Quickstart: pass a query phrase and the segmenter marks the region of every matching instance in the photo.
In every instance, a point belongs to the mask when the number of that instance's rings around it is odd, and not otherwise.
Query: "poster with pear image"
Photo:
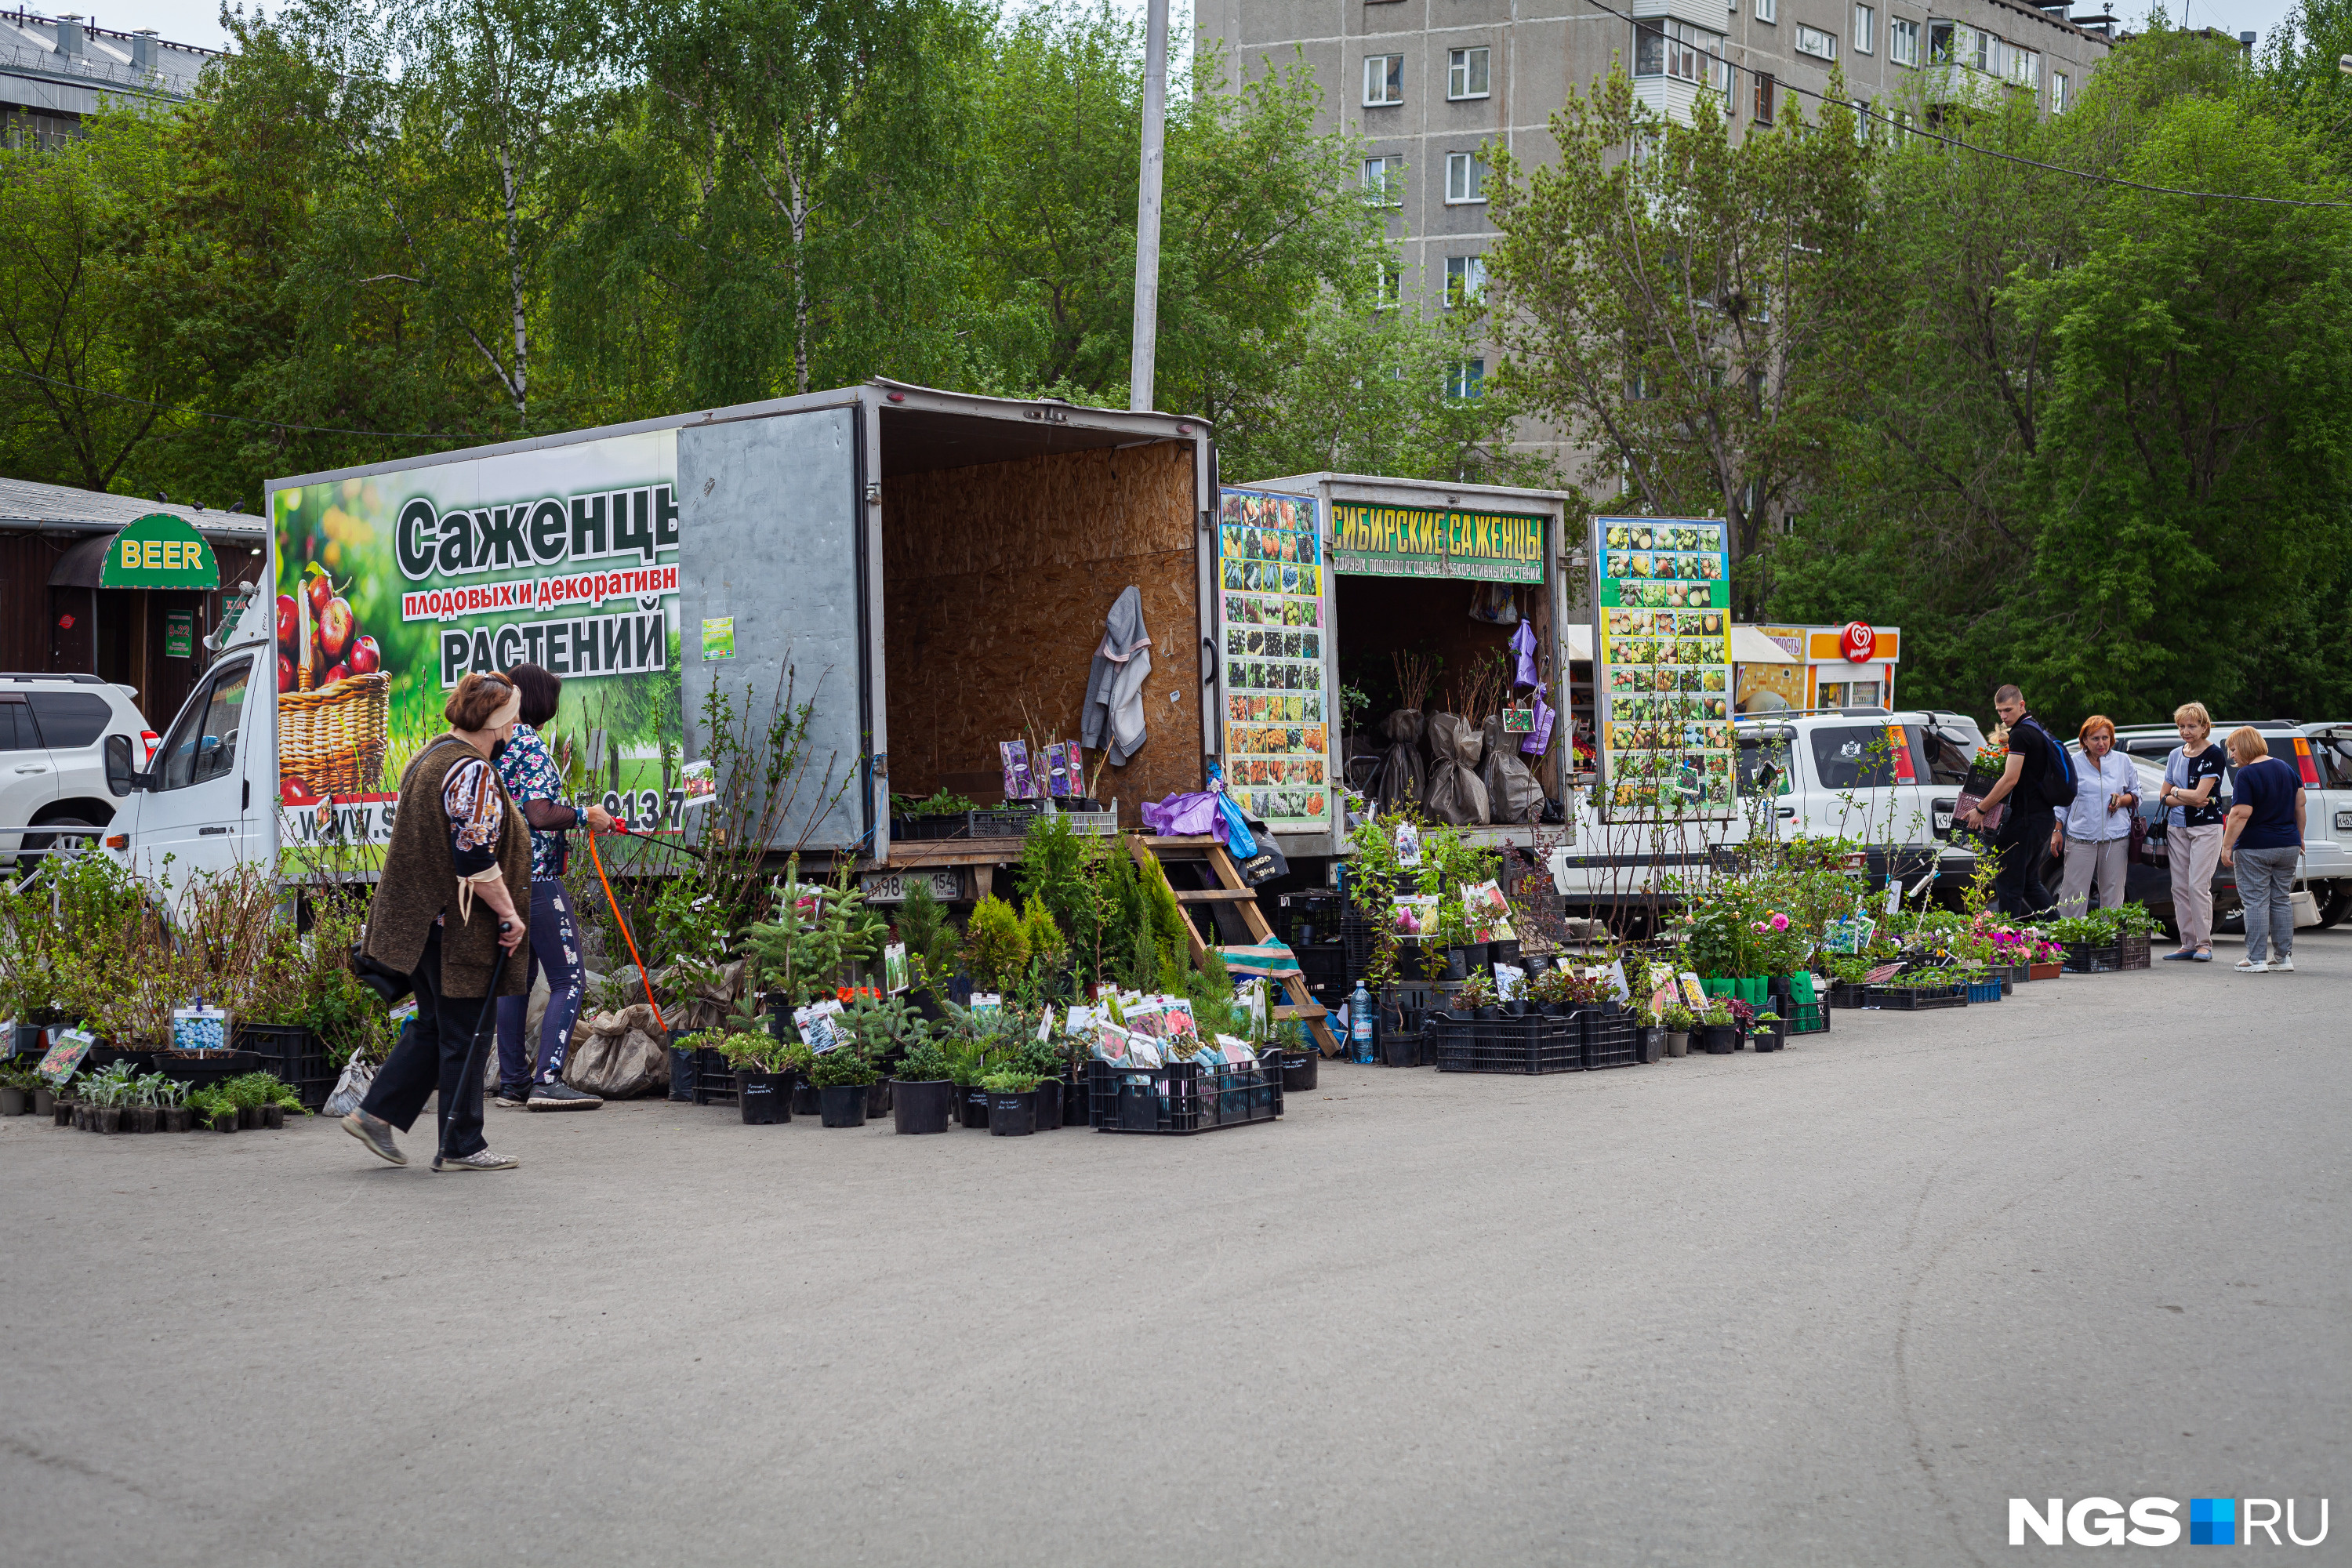
[[[1725,524],[1716,520],[1594,518],[1588,549],[1595,577],[1595,680],[1601,820],[1613,822],[1730,818],[1738,813],[1737,745],[1731,719],[1729,563]]]
[[[276,546],[275,615],[281,803],[293,847],[334,809],[375,806],[394,796],[406,763],[446,729],[446,696],[467,673],[534,662],[565,678],[560,710],[541,733],[572,787],[640,825],[676,812],[663,776],[662,748],[679,740],[677,551],[681,522],[675,486],[675,432],[659,430],[541,450],[432,463],[361,477],[273,487],[268,503]],[[604,740],[601,758],[586,756],[591,737]]]

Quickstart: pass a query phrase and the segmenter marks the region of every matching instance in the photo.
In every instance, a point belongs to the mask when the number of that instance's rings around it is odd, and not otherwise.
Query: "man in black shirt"
[[[2054,900],[2041,879],[2057,816],[2046,795],[2053,778],[2064,778],[2070,770],[2057,742],[2030,714],[2018,687],[2006,684],[1995,693],[1995,709],[2008,731],[2009,754],[2003,774],[1964,820],[1969,828],[1981,830],[1985,814],[2006,798],[2012,807],[1992,843],[2000,862],[1994,888],[2003,911],[2022,918],[2045,913]]]

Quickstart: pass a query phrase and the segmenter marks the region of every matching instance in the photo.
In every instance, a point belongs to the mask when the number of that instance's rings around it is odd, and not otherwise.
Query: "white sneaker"
[[[2291,956],[2284,956],[2272,962],[2271,967],[2273,973],[2293,973],[2294,968]]]
[[[2269,972],[2272,966],[2265,962],[2241,959],[2234,966],[2236,971],[2242,973],[2262,973]]]
[[[498,1154],[486,1148],[469,1154],[458,1156],[436,1156],[431,1169],[437,1173],[467,1172],[491,1172],[516,1169],[519,1163],[513,1158]]]

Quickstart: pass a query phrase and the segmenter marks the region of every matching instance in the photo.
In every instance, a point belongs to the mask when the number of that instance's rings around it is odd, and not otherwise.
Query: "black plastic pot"
[[[261,1125],[264,1130],[282,1130],[284,1125],[284,1107],[274,1103],[260,1108],[261,1115]]]
[[[217,1132],[231,1133],[240,1131],[240,1121],[236,1110],[231,1110],[215,1113],[210,1122],[211,1130]]]
[[[1644,1065],[1656,1061],[1664,1050],[1664,1031],[1656,1028],[1637,1026],[1634,1030],[1635,1060]]]
[[[1034,1128],[1038,1131],[1059,1129],[1063,1124],[1062,1099],[1064,1087],[1060,1079],[1043,1079],[1034,1091]]]
[[[255,1106],[246,1106],[237,1108],[236,1116],[239,1130],[257,1130],[261,1124],[261,1108]]]
[[[54,1115],[56,1101],[54,1091],[46,1088],[36,1088],[32,1092],[33,1113],[37,1117]]]
[[[968,1129],[986,1129],[990,1124],[990,1095],[987,1091],[975,1086],[967,1086],[960,1089],[958,1102],[962,1125]]]
[[[1502,1003],[1502,1010],[1505,1016],[1515,1018],[1520,1018],[1528,1016],[1530,1010],[1528,1003],[1518,1000],[1512,1000]]]
[[[816,1091],[820,1101],[821,1125],[829,1128],[853,1128],[866,1125],[867,1110],[867,1086],[864,1085],[826,1086]]]
[[[1385,1035],[1381,1042],[1383,1056],[1387,1065],[1391,1068],[1412,1068],[1420,1064],[1420,1036],[1400,1033]]]
[[[1445,950],[1445,967],[1443,979],[1451,982],[1458,982],[1467,979],[1469,967],[1468,950],[1461,947],[1450,947]]]
[[[1090,1091],[1087,1079],[1082,1075],[1063,1080],[1061,1093],[1064,1127],[1085,1127],[1090,1124],[1089,1104]]]
[[[59,1100],[52,1100],[51,1114],[54,1126],[61,1127],[78,1127],[79,1123],[77,1107],[74,1102]]]
[[[118,1107],[109,1106],[96,1109],[92,1116],[92,1130],[104,1134],[116,1134],[122,1131],[122,1109]]]
[[[942,1133],[949,1130],[956,1087],[950,1080],[895,1080],[891,1086],[895,1131],[907,1134]]]
[[[867,1087],[866,1114],[870,1119],[877,1119],[891,1112],[891,1079],[878,1079]]]
[[[791,1090],[790,1109],[793,1115],[819,1115],[821,1108],[817,1089],[802,1076],[795,1074]]]
[[[1475,1009],[1475,1016],[1477,1020],[1491,1022],[1499,1017],[1502,1010],[1499,1006],[1479,1006]]]
[[[24,1090],[12,1087],[0,1088],[0,1117],[14,1117],[25,1114],[28,1108],[26,1096]]]
[[[1037,1106],[1037,1096],[1034,1090],[1017,1093],[992,1093],[988,1096],[989,1128],[992,1136],[1025,1136],[1034,1132]]]
[[[791,1071],[772,1073],[738,1069],[734,1074],[738,1101],[743,1123],[750,1125],[771,1125],[787,1123],[792,1120],[791,1100],[794,1076]]]
[[[1702,1026],[1696,1032],[1705,1052],[1710,1055],[1731,1054],[1736,1050],[1740,1032],[1736,1026]]]
[[[171,1133],[184,1133],[190,1131],[194,1122],[194,1112],[188,1106],[163,1108],[160,1112],[160,1131]]]
[[[1281,1059],[1281,1073],[1283,1087],[1286,1092],[1309,1091],[1317,1089],[1320,1058],[1319,1052],[1311,1050],[1285,1052]]]
[[[1751,1043],[1754,1049],[1760,1053],[1767,1053],[1780,1050],[1785,1043],[1785,1022],[1759,1026],[1751,1037]]]

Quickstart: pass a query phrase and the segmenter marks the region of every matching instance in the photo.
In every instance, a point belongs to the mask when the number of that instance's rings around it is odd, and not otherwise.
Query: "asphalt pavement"
[[[2344,1116],[2352,1089],[2352,932],[2302,932],[2296,975],[2236,976],[2223,963],[2029,984],[2002,1004],[1935,1015],[1853,1014],[1783,1051],[1528,1079],[1328,1065],[1280,1123],[1164,1140],[1062,1131],[1025,1139],[742,1125],[730,1110],[642,1102],[567,1116],[492,1112],[492,1142],[523,1162],[511,1174],[432,1175],[427,1121],[395,1170],[323,1121],[273,1133],[100,1138],[18,1118],[0,1124],[0,1306],[13,1332],[0,1423],[0,1563],[30,1564],[1386,1563],[1990,1563],[2011,1556],[2008,1499],[2255,1497],[2332,1501],[2331,1539],[2291,1560],[2352,1562],[2352,1194]]]

